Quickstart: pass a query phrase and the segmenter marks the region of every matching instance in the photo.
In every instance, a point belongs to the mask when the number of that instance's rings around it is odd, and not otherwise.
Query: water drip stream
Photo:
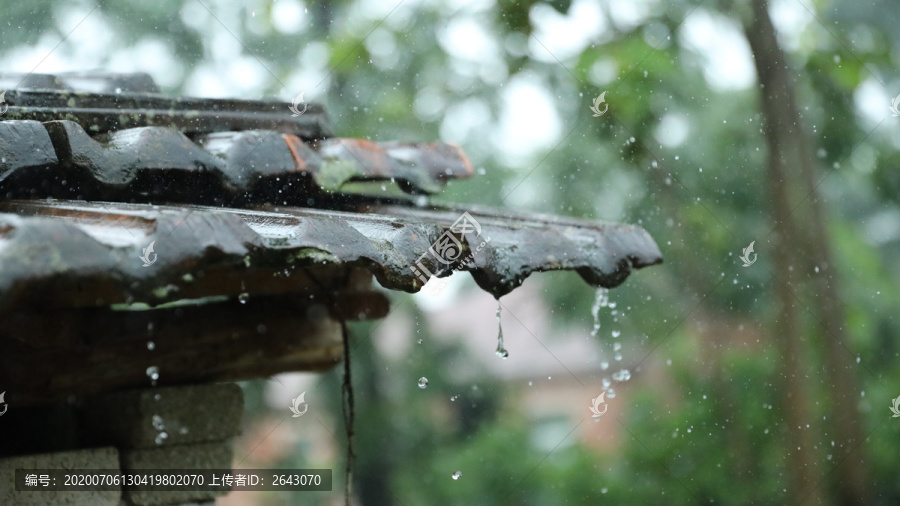
[[[507,349],[505,348],[504,343],[502,327],[501,318],[501,313],[502,307],[498,301],[498,306],[496,314],[496,318],[498,323],[498,333],[496,355],[501,358],[504,359],[508,358],[509,354]]]
[[[605,307],[610,309],[610,313],[613,317],[613,322],[618,322],[616,307],[616,303],[609,300],[609,290],[601,287],[597,289],[595,299],[591,309],[593,320],[592,337],[598,337],[600,326],[600,309]],[[611,399],[615,397],[615,391],[612,387],[617,383],[623,383],[629,380],[631,376],[630,370],[624,368],[620,368],[609,375],[609,371],[600,379],[606,398]],[[606,349],[604,357],[600,362],[600,369],[607,372],[611,365],[607,354],[612,354],[615,362],[620,362],[624,359],[621,351],[623,347],[621,342],[613,341],[610,347],[609,340],[603,340],[601,346]],[[614,329],[609,333],[614,341],[622,335],[620,330]],[[595,416],[595,421],[600,418]]]
[[[592,337],[596,337],[600,328],[599,313],[601,307],[605,307],[609,304],[608,290],[607,288],[599,287],[596,292],[595,300],[592,306],[591,311],[593,319],[593,328],[591,334]]]

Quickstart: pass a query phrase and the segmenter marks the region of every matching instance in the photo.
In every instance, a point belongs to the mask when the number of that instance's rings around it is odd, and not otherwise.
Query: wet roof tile
[[[484,208],[468,213],[469,232],[452,234],[459,220],[456,209],[399,209],[389,206],[376,206],[354,213],[290,207],[265,210],[226,209],[197,206],[160,206],[106,202],[15,200],[0,202],[0,312],[38,302],[51,306],[89,306],[129,301],[156,304],[177,300],[190,292],[192,298],[220,295],[217,283],[199,280],[184,281],[185,275],[204,270],[233,270],[251,278],[278,270],[330,266],[366,267],[385,288],[413,292],[422,287],[421,271],[444,275],[455,269],[469,271],[482,288],[498,297],[519,286],[533,271],[576,270],[589,284],[611,288],[621,283],[632,270],[661,262],[661,255],[653,239],[640,227],[620,224],[585,224],[563,219],[549,221],[539,216],[504,216]],[[449,233],[459,241],[460,250],[438,257],[428,251]],[[152,242],[155,261],[148,268],[141,259]],[[491,246],[475,251],[482,242]]]
[[[90,136],[78,123],[68,120],[41,122],[27,120],[0,121],[0,195],[35,197],[77,198],[89,200],[186,202],[243,206],[288,201],[303,202],[309,194],[340,192],[345,183],[357,181],[395,181],[409,193],[436,193],[449,179],[470,177],[472,166],[458,147],[442,143],[379,143],[357,139],[331,138],[305,144],[298,136],[267,130],[211,133],[191,138],[173,127],[137,127]],[[280,198],[273,195],[284,184],[294,185]]]
[[[597,222],[471,206],[464,209],[428,207],[425,199],[349,194],[350,183],[394,181],[408,194],[434,194],[450,179],[470,177],[473,168],[459,147],[442,143],[384,143],[332,137],[324,111],[311,103],[301,116],[292,115],[286,104],[274,102],[172,98],[161,95],[140,76],[32,76],[19,88],[5,93],[9,109],[0,119],[0,255],[0,312],[32,303],[85,306],[134,301],[156,304],[188,297],[221,295],[223,283],[196,280],[192,273],[208,271],[244,279],[268,279],[284,269],[327,267],[366,267],[387,289],[417,291],[432,273],[443,277],[453,270],[468,270],[481,287],[499,298],[521,284],[533,271],[574,270],[593,286],[617,287],[633,270],[661,262],[660,250],[640,226]],[[140,260],[152,243],[157,260],[149,267]],[[0,85],[11,81],[0,75]]]

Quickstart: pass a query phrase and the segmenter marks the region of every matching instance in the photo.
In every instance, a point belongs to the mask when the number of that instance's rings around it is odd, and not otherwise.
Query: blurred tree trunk
[[[831,398],[828,420],[843,451],[833,459],[842,469],[836,474],[837,502],[841,504],[868,504],[870,482],[861,432],[861,422],[857,407],[857,382],[851,355],[840,343],[846,340],[844,309],[840,298],[823,209],[817,187],[820,177],[811,153],[810,140],[802,126],[803,119],[797,106],[793,78],[784,53],[779,46],[765,0],[752,0],[753,17],[745,25],[745,32],[754,56],[760,88],[765,137],[768,147],[768,176],[776,230],[774,236],[775,291],[779,314],[775,327],[783,356],[784,401],[790,438],[790,501],[795,502],[811,499],[810,504],[821,504],[830,489],[828,484],[819,485],[823,475],[817,468],[813,432],[803,427],[811,421],[807,373],[812,356],[805,351],[801,321],[803,308],[791,287],[800,288],[801,277],[811,278],[818,316],[823,328],[823,353],[827,370],[824,377],[831,382],[822,386]],[[813,267],[818,267],[822,273],[813,274]]]

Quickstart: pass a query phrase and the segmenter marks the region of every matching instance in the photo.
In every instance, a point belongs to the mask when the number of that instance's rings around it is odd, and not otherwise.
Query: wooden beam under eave
[[[48,322],[56,320],[78,323],[80,330],[65,342],[52,344],[40,339],[10,338],[7,327],[0,336],[0,384],[6,392],[6,401],[19,406],[45,404],[74,396],[151,386],[148,367],[156,367],[159,375],[157,385],[171,385],[243,380],[294,371],[319,371],[331,368],[342,360],[343,352],[340,324],[329,304],[288,298],[257,297],[242,303],[237,300],[194,306],[183,306],[141,311],[91,310],[81,314],[69,310],[64,318],[51,312],[34,316]],[[387,299],[383,294],[372,292],[366,294],[356,293],[331,301],[349,316],[383,317],[387,312]],[[22,331],[30,329],[25,321]]]

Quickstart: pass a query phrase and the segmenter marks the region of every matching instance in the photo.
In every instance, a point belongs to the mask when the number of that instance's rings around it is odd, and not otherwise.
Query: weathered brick
[[[14,482],[16,469],[106,469],[119,470],[119,457],[116,448],[98,448],[21,456],[0,459],[0,504],[21,506],[42,505],[101,506],[119,506],[121,495],[121,490],[107,491],[54,491],[16,492]]]
[[[243,394],[240,387],[232,383],[150,388],[116,392],[95,397],[86,401],[83,410],[85,430],[92,442],[113,445],[121,449],[134,448],[158,448],[158,441],[164,446],[220,441],[228,439],[238,434],[243,408]]]
[[[232,462],[232,450],[229,442],[218,442],[173,446],[165,446],[149,449],[123,450],[121,454],[121,465],[124,470],[151,469],[181,470],[200,469],[230,469]],[[127,503],[141,506],[170,505],[192,502],[213,501],[215,497],[225,495],[225,492],[194,490],[163,492],[139,491],[125,487],[123,496]]]

